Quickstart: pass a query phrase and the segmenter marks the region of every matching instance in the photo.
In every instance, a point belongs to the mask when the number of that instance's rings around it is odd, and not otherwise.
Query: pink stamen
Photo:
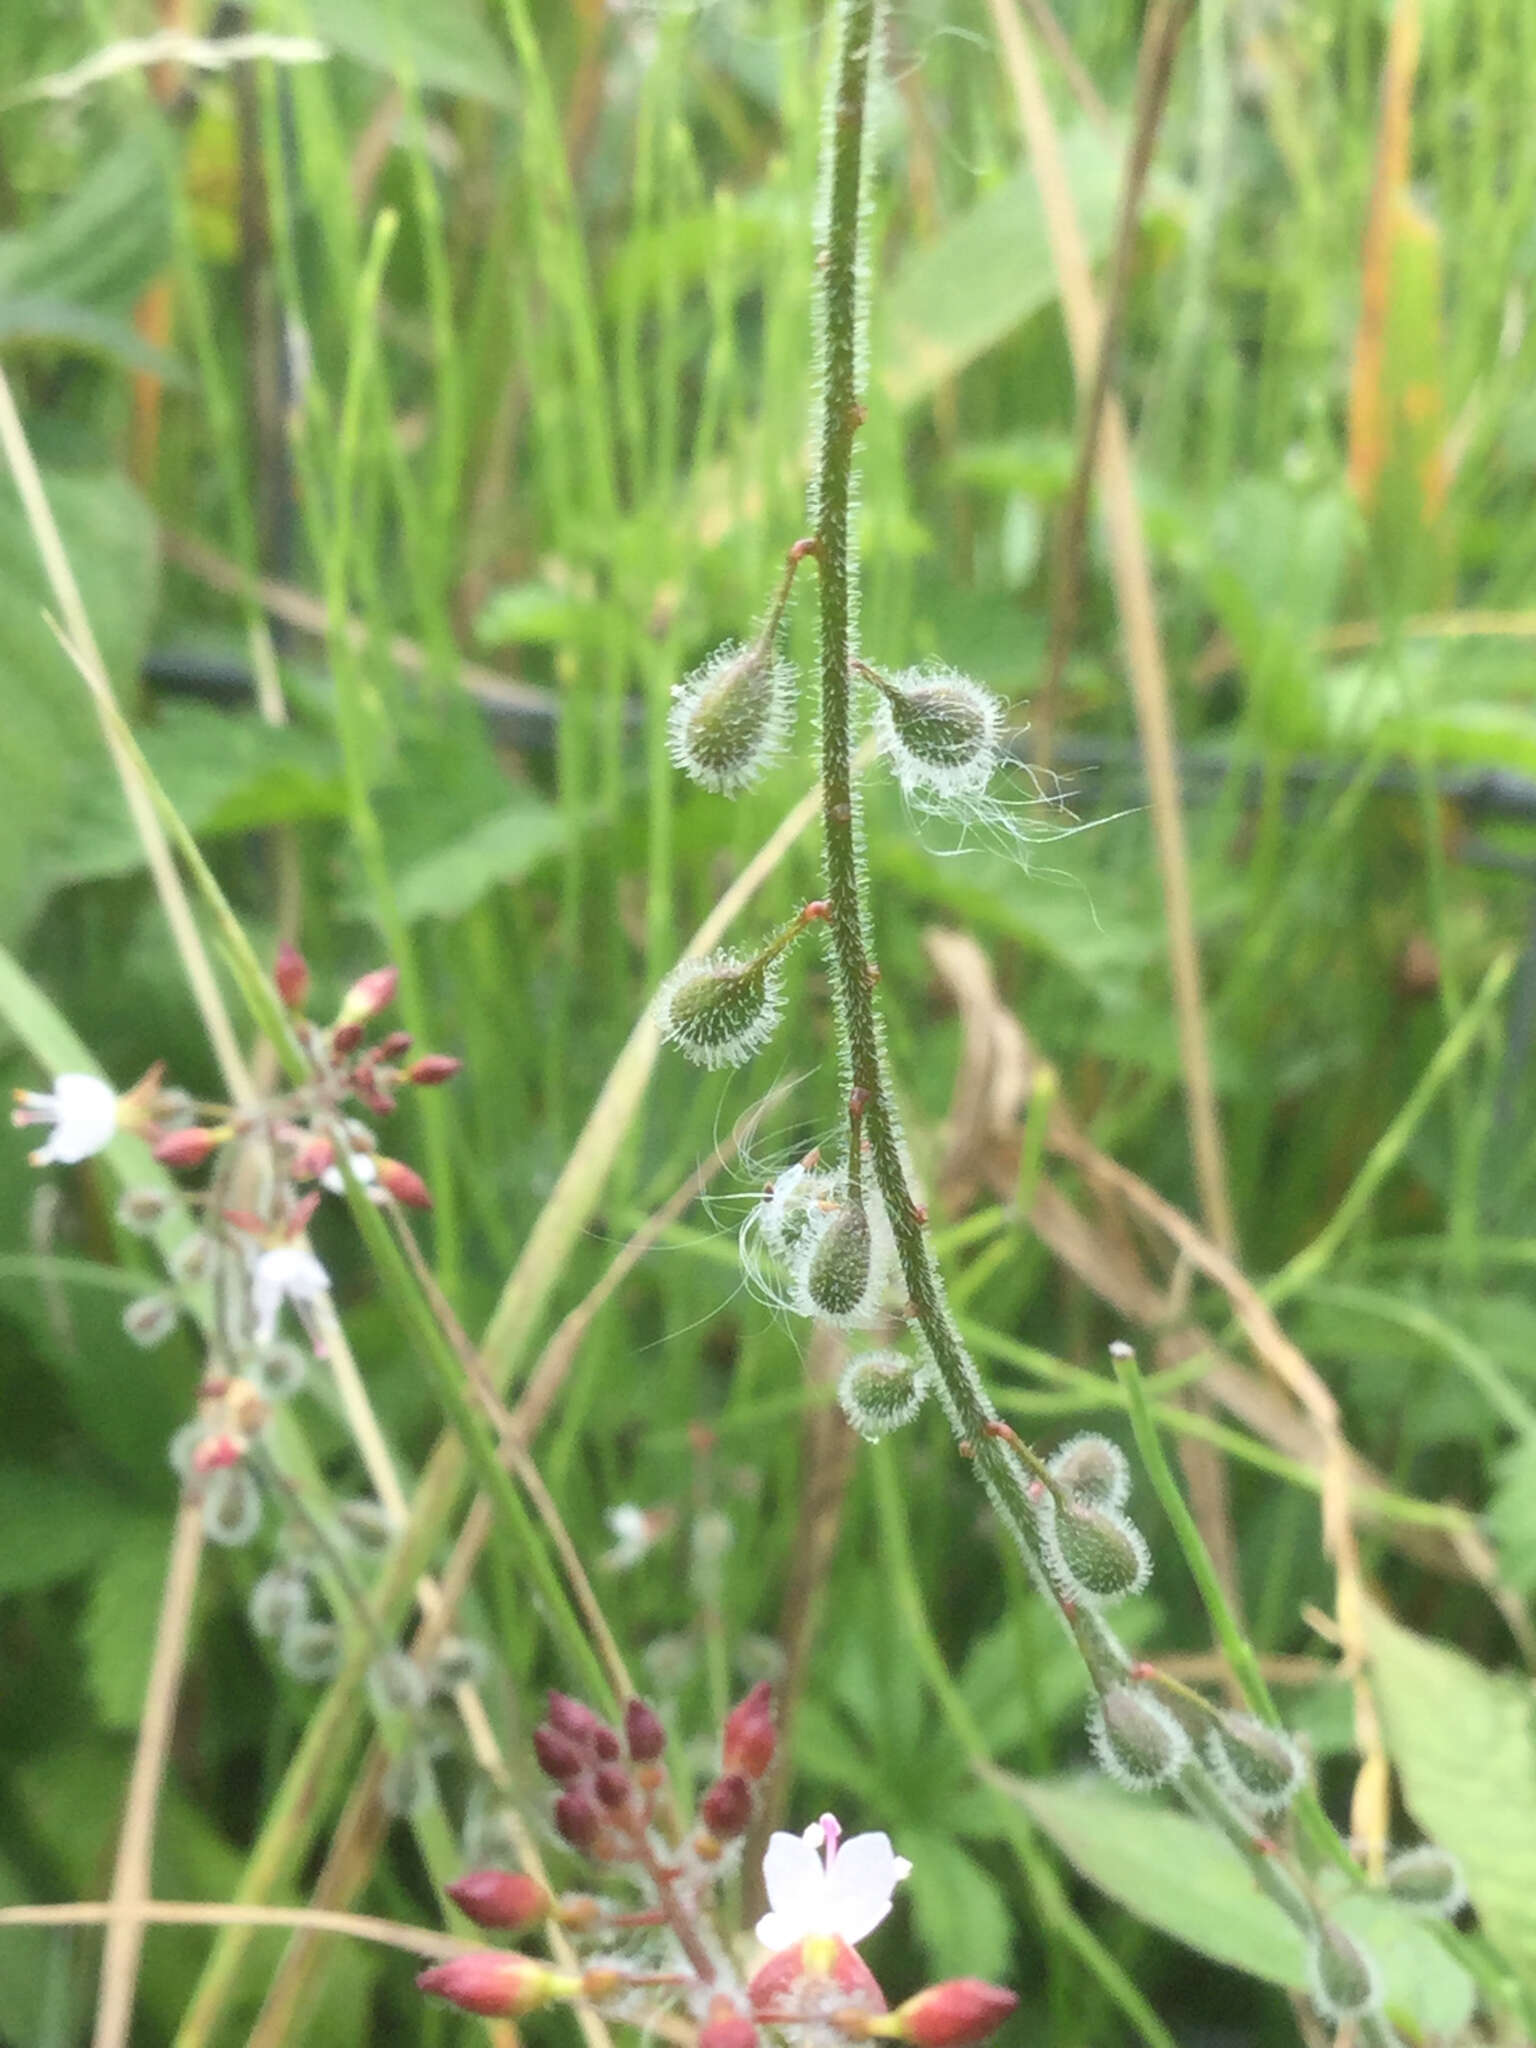
[[[830,1874],[843,1831],[835,1815],[827,1812],[818,1817],[823,1836],[825,1869]]]

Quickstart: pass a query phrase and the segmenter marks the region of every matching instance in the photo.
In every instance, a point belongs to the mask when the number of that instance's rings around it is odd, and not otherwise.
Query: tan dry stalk
[[[1169,687],[1163,659],[1148,552],[1135,492],[1128,427],[1119,400],[1111,394],[1106,402],[1098,466],[1126,660],[1150,793],[1154,837],[1168,930],[1174,997],[1192,1152],[1202,1213],[1218,1245],[1234,1249],[1236,1238],[1208,1046],[1187,854],[1179,799]],[[1087,253],[1065,169],[1059,137],[1016,0],[989,0],[1037,180],[1079,388],[1087,385],[1100,352],[1102,326]]]

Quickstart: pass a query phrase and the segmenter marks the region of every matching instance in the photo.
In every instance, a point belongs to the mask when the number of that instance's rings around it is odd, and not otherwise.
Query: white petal
[[[891,1908],[891,1895],[901,1874],[888,1836],[883,1831],[858,1835],[842,1844],[835,1858],[827,1884],[828,1921],[825,1930],[853,1944],[864,1938],[886,1918]]]
[[[782,1948],[820,1929],[828,1882],[816,1850],[801,1838],[783,1831],[773,1833],[763,1860],[764,1885],[772,1911],[768,1917],[776,1922],[776,1933],[785,1936],[774,1944]]]
[[[770,1911],[756,1923],[755,1934],[758,1941],[771,1952],[777,1953],[794,1946],[796,1942],[804,1938],[804,1932],[785,1916]]]
[[[53,1090],[53,1104],[58,1126],[48,1148],[51,1158],[73,1164],[103,1150],[117,1131],[117,1095],[107,1082],[90,1074],[63,1074],[56,1078]]]

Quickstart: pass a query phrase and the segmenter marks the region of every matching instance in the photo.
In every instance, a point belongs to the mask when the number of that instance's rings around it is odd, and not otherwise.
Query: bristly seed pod
[[[1381,1996],[1380,1976],[1373,1958],[1363,1946],[1334,1922],[1323,1920],[1307,1955],[1308,1988],[1313,2003],[1321,2017],[1334,2025],[1363,2015],[1379,2006]]]
[[[904,792],[924,791],[940,797],[973,794],[985,789],[998,760],[1003,707],[993,694],[975,681],[946,668],[927,671],[911,670],[890,679],[870,675],[882,695],[875,726],[880,750],[890,760]]]
[[[1097,1433],[1079,1433],[1060,1446],[1048,1464],[1052,1477],[1080,1502],[1090,1506],[1113,1509],[1122,1508],[1129,1495],[1131,1483],[1130,1467],[1124,1453],[1111,1440]]]
[[[178,1306],[174,1298],[165,1294],[152,1294],[141,1297],[129,1304],[122,1317],[123,1328],[133,1342],[143,1348],[151,1348],[164,1340],[175,1328],[178,1317]]]
[[[262,1517],[262,1497],[257,1482],[243,1465],[233,1465],[210,1472],[204,1484],[202,1503],[202,1516],[205,1535],[212,1541],[228,1547],[239,1547],[250,1541],[259,1529]]]
[[[1466,1903],[1468,1895],[1460,1860],[1436,1845],[1426,1843],[1397,1854],[1389,1860],[1384,1871],[1387,1889],[1407,1910],[1421,1917],[1454,1917]]]
[[[838,1400],[849,1423],[867,1441],[874,1442],[912,1421],[921,1409],[929,1385],[925,1368],[895,1351],[885,1350],[863,1354],[850,1361],[839,1381]]]
[[[1063,1597],[1091,1606],[1107,1605],[1143,1590],[1150,1576],[1151,1562],[1148,1547],[1139,1530],[1119,1510],[1094,1507],[1075,1500],[1058,1501],[1048,1496],[1042,1507],[1042,1529],[1046,1559],[1059,1592]]]
[[[757,781],[781,749],[793,720],[794,669],[775,653],[771,631],[747,646],[727,642],[676,688],[668,720],[669,751],[676,766],[700,786],[716,794],[733,796]]]
[[[1192,1747],[1184,1728],[1164,1704],[1145,1688],[1126,1685],[1112,1687],[1093,1702],[1089,1717],[1089,1738],[1095,1757],[1108,1776],[1134,1791],[1152,1790],[1169,1782],[1189,1759]]]
[[[730,950],[720,950],[704,959],[683,962],[661,983],[652,1012],[662,1036],[696,1064],[711,1069],[743,1065],[768,1041],[783,1011],[782,967],[777,956],[750,959]]]
[[[1295,1797],[1305,1778],[1305,1759],[1300,1747],[1289,1737],[1246,1714],[1222,1712],[1206,1731],[1205,1744],[1211,1766],[1224,1789],[1237,1805],[1257,1814],[1268,1815],[1283,1811]]]
[[[867,1327],[877,1311],[889,1264],[883,1214],[864,1195],[850,1191],[812,1218],[812,1229],[797,1258],[795,1305],[801,1313],[843,1328]]]

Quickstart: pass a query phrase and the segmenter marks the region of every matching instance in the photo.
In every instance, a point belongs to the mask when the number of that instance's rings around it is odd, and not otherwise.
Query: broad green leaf
[[[1304,1980],[1304,1947],[1298,1932],[1270,1899],[1257,1890],[1238,1852],[1201,1821],[1122,1791],[1101,1778],[1010,1780],[1010,1788],[1076,1869],[1129,1911],[1199,1952],[1272,1983],[1298,1987]]]
[[[1199,1952],[1272,1983],[1300,1989],[1305,1983],[1304,1945],[1298,1930],[1255,1885],[1238,1851],[1202,1822],[1094,1778],[1044,1781],[1008,1780],[1016,1795],[1078,1871],[1132,1913]],[[1383,1897],[1355,1893],[1329,1905],[1340,1922],[1368,1939],[1383,1973],[1388,2014],[1420,2033],[1453,2033],[1469,2016],[1475,1999],[1472,1981],[1428,1929]]]
[[[204,840],[313,818],[343,816],[346,796],[328,743],[317,734],[292,727],[267,727],[253,713],[221,711],[202,704],[171,704],[140,733],[141,746],[155,774],[190,830]],[[88,790],[55,854],[47,880],[53,885],[138,871],[143,864],[143,851],[115,779],[104,771],[95,786]]]
[[[162,1518],[144,1517],[117,1535],[93,1583],[81,1631],[89,1682],[101,1721],[108,1727],[127,1730],[138,1727],[148,1678],[170,1542],[170,1523]]]
[[[917,1929],[927,1949],[936,1976],[971,1975],[992,1979],[1005,1977],[1011,1944],[1011,1923],[1008,1909],[991,1876],[947,1835],[904,1831],[899,1846],[912,1862],[913,1869],[903,1889],[909,1899]]]
[[[475,825],[458,839],[405,867],[397,878],[396,893],[400,912],[409,922],[431,917],[450,921],[467,913],[491,887],[519,879],[559,850],[567,836],[567,822],[556,807],[526,792],[512,805]]]
[[[407,65],[417,85],[503,106],[516,104],[516,79],[503,49],[486,26],[484,13],[469,0],[435,0],[431,7],[415,5],[413,0],[303,0],[284,10],[290,22],[307,29],[348,56],[395,76]]]
[[[108,1489],[56,1471],[42,1471],[20,1466],[0,1469],[0,1597],[51,1586],[73,1578],[108,1553],[133,1513]]]
[[[15,935],[45,899],[52,875],[67,867],[68,848],[77,820],[96,809],[114,779],[87,689],[54,638],[44,614],[54,608],[30,533],[8,478],[0,480],[0,783],[7,795],[0,813],[0,936]],[[156,545],[152,516],[132,488],[117,475],[48,475],[43,481],[106,665],[119,690],[132,682],[147,641],[156,599]]]
[[[880,316],[879,375],[889,398],[901,407],[919,401],[1056,299],[1057,289],[1034,170],[1025,165],[909,256],[884,295]],[[1112,231],[1121,173],[1121,147],[1084,119],[1063,134],[1063,147],[1068,175],[1091,256],[1103,254]]]
[[[1373,1606],[1367,1613],[1373,1682],[1389,1753],[1399,1772],[1406,1806],[1426,1835],[1462,1860],[1469,1891],[1488,1936],[1527,1987],[1536,1988],[1536,1733],[1529,1680],[1486,1671],[1457,1652],[1413,1634]]]
[[[132,132],[84,173],[70,194],[29,227],[0,236],[0,348],[15,340],[49,341],[117,356],[131,367],[178,375],[174,363],[135,335],[130,310],[145,286],[171,261],[171,218],[160,154],[148,132]]]

